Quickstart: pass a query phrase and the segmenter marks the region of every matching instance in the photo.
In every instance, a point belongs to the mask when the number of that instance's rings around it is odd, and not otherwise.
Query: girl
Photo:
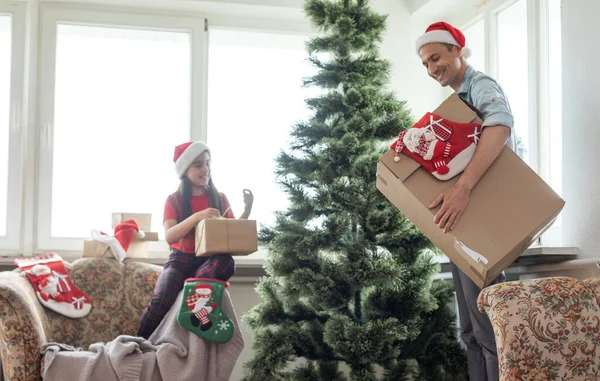
[[[193,277],[198,278],[210,278],[227,281],[235,272],[234,260],[230,254],[223,254],[206,257],[195,256],[195,226],[204,219],[222,216],[226,218],[235,218],[227,198],[223,193],[218,192],[211,178],[210,163],[210,150],[203,141],[183,143],[175,148],[174,160],[176,172],[181,181],[179,189],[168,197],[165,206],[163,221],[167,241],[173,250],[157,281],[151,300],[143,312],[139,324],[137,335],[148,339],[170,309],[183,287],[185,279]],[[240,218],[247,219],[251,211],[254,195],[248,190],[244,190],[245,211]]]

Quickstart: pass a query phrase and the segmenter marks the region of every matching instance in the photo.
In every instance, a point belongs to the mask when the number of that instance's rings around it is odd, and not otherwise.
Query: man
[[[501,88],[494,79],[470,67],[466,60],[470,52],[465,46],[465,37],[461,31],[444,22],[438,22],[429,26],[424,34],[416,40],[416,50],[429,74],[444,87],[449,86],[464,100],[475,106],[483,115],[482,132],[474,155],[455,185],[438,196],[429,207],[434,208],[441,204],[441,208],[434,217],[434,222],[447,233],[455,228],[468,204],[470,193],[488,168],[499,155],[505,144],[515,151],[514,121],[509,104]],[[481,289],[452,262],[452,273],[457,296],[462,339],[467,346],[470,381],[499,380],[497,353],[493,330],[489,318],[477,309],[477,298]],[[504,281],[505,277],[502,273],[492,284]]]

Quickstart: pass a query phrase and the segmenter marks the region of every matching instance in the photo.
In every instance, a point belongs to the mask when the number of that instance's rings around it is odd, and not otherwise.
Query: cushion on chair
[[[54,342],[67,343],[76,347],[87,347],[94,342],[106,342],[112,340],[120,334],[135,335],[141,313],[150,300],[157,279],[162,267],[138,262],[127,262],[123,264],[113,259],[105,258],[81,258],[71,264],[64,263],[73,282],[83,291],[88,294],[92,302],[92,309],[86,317],[79,319],[70,319],[50,310],[46,310]]]
[[[498,352],[500,375],[500,380],[566,380],[595,381],[600,379],[600,277],[583,281],[565,277],[556,277],[503,283],[485,288],[478,297],[479,309],[490,317],[494,330]]]

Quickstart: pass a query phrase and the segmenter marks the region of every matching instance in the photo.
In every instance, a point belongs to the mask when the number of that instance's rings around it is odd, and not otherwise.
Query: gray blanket
[[[177,314],[181,303],[182,293],[180,293],[175,303],[156,330],[148,340],[138,337],[122,335],[109,342],[92,344],[87,351],[60,343],[49,343],[43,347],[44,363],[43,375],[44,381],[66,380],[73,381],[169,381],[173,380],[184,381],[189,380],[228,381],[238,358],[244,346],[244,342],[228,292],[223,292],[222,311],[229,317],[236,327],[232,339],[225,344],[217,344],[208,342],[177,324]]]

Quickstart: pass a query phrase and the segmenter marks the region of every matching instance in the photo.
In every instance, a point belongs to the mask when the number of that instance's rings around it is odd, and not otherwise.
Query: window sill
[[[265,275],[263,268],[264,261],[262,258],[234,257],[236,264],[236,272],[231,282],[243,283],[254,282],[261,276]],[[12,253],[6,254],[0,252],[0,271],[10,271],[16,268],[14,261],[15,259],[24,257],[25,256]],[[163,256],[159,256],[155,253],[153,257],[143,258],[126,258],[123,262],[139,262],[152,264],[160,266],[164,265],[167,259],[168,253]],[[66,262],[72,262],[78,259],[82,258],[80,253],[72,252],[66,252],[54,251]]]
[[[528,249],[514,262],[508,267],[523,267],[557,263],[566,261],[576,259],[578,255],[578,249],[573,247],[557,247],[535,246]],[[258,256],[251,256],[247,257],[234,257],[236,264],[236,273],[231,282],[243,283],[254,282],[260,277],[266,275],[266,273],[263,267],[264,261],[264,257]],[[22,255],[4,255],[0,254],[0,271],[11,270],[15,268],[14,259],[22,257]],[[126,258],[124,262],[140,262],[163,266],[167,258],[166,257],[132,258]],[[449,275],[451,271],[449,262],[447,257],[440,257],[441,271],[436,278],[449,278],[443,274]],[[65,262],[72,262],[82,257],[81,255],[74,252],[58,252]]]
[[[512,263],[509,267],[522,266],[529,266],[554,263],[576,259],[578,255],[578,249],[574,247],[546,246],[532,246],[526,250],[523,254]],[[441,264],[442,268],[441,272],[450,272],[450,260],[444,256],[439,258],[438,262]]]

